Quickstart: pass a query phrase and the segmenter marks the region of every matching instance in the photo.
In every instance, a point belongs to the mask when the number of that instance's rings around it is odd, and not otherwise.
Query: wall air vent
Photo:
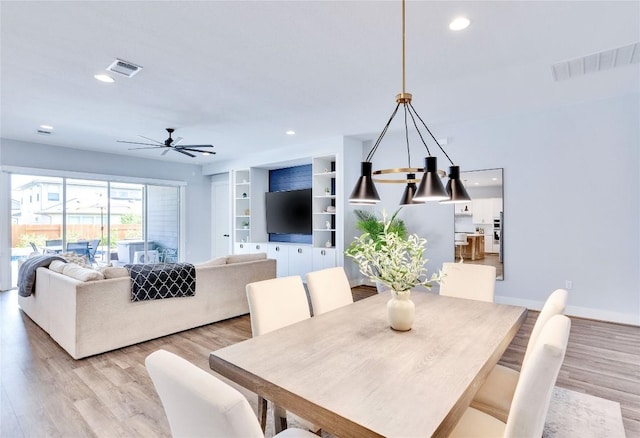
[[[573,59],[560,62],[552,65],[552,76],[555,81],[561,81],[604,70],[640,63],[640,41],[632,44]]]
[[[142,67],[126,61],[116,59],[112,64],[107,67],[107,70],[113,72],[129,77],[131,77],[138,73],[142,68]]]

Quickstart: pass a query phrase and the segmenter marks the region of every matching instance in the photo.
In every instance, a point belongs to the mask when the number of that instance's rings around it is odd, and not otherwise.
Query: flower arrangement
[[[426,265],[428,260],[423,258],[427,240],[414,234],[405,236],[394,231],[392,225],[395,215],[388,221],[384,211],[381,231],[374,239],[370,234],[365,232],[354,240],[344,254],[352,258],[359,266],[360,272],[369,279],[386,285],[396,292],[408,291],[415,286],[420,285],[430,288],[432,282],[440,282],[442,273],[435,274],[428,278]]]

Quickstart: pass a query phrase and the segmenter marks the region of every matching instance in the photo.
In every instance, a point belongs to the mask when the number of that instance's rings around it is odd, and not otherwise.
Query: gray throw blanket
[[[20,266],[18,273],[18,292],[20,296],[27,297],[31,295],[35,291],[36,277],[36,271],[38,267],[48,267],[52,261],[57,260],[65,262],[67,261],[60,256],[50,255],[41,255],[29,258]]]
[[[138,301],[177,297],[186,297],[195,295],[196,278],[196,271],[193,264],[183,263],[162,263],[160,264],[140,264],[124,265],[130,272],[132,292],[132,302]]]

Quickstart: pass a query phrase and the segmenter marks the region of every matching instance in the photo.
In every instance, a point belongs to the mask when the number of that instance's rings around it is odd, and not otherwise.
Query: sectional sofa
[[[21,309],[75,359],[79,359],[200,326],[249,313],[245,287],[249,283],[276,277],[276,261],[263,254],[236,255],[215,259],[207,263],[196,265],[196,296],[132,302],[131,297],[131,279],[127,276],[86,281],[75,278],[43,267],[37,268],[35,292],[27,297],[19,296],[18,301]]]

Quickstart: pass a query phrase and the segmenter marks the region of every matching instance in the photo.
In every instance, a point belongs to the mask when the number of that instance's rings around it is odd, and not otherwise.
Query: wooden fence
[[[11,233],[11,247],[21,247],[28,246],[31,240],[39,246],[43,246],[46,240],[62,239],[62,224],[32,224],[20,225],[12,224]],[[67,241],[102,239],[107,240],[107,227],[102,231],[100,225],[86,224],[88,225],[77,224],[72,225],[67,225]],[[142,224],[118,224],[116,225],[111,225],[111,242],[128,239],[142,239]]]

